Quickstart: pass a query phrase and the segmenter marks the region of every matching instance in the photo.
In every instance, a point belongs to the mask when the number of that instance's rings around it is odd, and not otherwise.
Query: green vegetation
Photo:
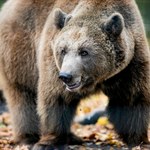
[[[140,9],[142,16],[144,20],[144,22],[146,29],[148,38],[150,39],[150,0],[136,0]]]
[[[4,0],[0,0],[0,6],[3,4]]]

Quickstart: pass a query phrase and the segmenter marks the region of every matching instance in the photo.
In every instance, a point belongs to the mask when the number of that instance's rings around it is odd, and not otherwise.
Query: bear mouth
[[[76,92],[82,88],[86,89],[84,88],[90,88],[90,85],[91,87],[94,83],[94,82],[93,78],[89,77],[88,78],[84,78],[84,81],[82,77],[82,80],[75,83],[69,84],[65,84],[66,86],[66,90],[70,91],[71,92]]]
[[[66,88],[68,91],[72,91],[79,88],[81,86],[81,82],[77,82],[79,83],[70,84],[66,84]]]

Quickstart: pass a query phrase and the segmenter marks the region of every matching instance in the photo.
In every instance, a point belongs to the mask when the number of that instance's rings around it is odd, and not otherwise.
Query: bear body
[[[75,1],[52,1],[20,0],[9,0],[2,9],[0,16],[0,46],[0,85],[7,100],[8,106],[12,115],[13,124],[16,142],[24,142],[29,143],[39,141],[33,149],[45,149],[53,145],[58,145],[68,143],[72,144],[82,142],[70,132],[71,123],[80,99],[95,93],[102,91],[109,97],[109,103],[107,108],[109,120],[113,123],[116,130],[125,143],[131,146],[135,146],[143,142],[148,142],[147,133],[148,129],[150,105],[150,93],[149,89],[150,83],[149,79],[150,73],[150,54],[143,25],[142,20],[134,0],[85,0]],[[66,11],[64,12],[59,9],[53,9],[58,7]],[[37,109],[38,115],[36,114]]]
[[[0,89],[2,89],[7,101],[8,106],[11,114],[13,127],[14,131],[14,138],[16,142],[24,142],[28,143],[36,141],[39,139],[39,123],[36,109],[36,105],[38,80],[38,74],[37,63],[36,59],[37,54],[36,50],[38,46],[39,42],[39,38],[44,26],[46,19],[51,11],[56,7],[60,7],[67,12],[69,12],[74,8],[78,1],[76,0],[71,1],[67,0],[62,1],[58,0],[8,0],[2,8],[0,15],[0,41],[1,45],[0,52]]]

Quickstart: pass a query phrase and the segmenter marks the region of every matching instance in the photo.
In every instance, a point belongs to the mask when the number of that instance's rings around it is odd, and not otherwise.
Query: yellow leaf
[[[96,124],[98,125],[105,126],[109,123],[108,118],[106,117],[100,117],[97,122]]]

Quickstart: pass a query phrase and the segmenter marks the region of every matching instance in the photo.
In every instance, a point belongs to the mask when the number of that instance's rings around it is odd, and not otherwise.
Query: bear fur
[[[0,85],[7,100],[8,106],[12,116],[13,127],[15,133],[14,137],[16,142],[32,143],[39,141],[33,149],[46,149],[53,145],[81,143],[79,139],[70,132],[70,126],[80,99],[95,93],[102,91],[109,97],[109,103],[107,108],[109,120],[113,123],[116,130],[125,143],[130,146],[134,146],[144,142],[148,142],[147,133],[148,129],[150,105],[150,89],[150,54],[142,21],[139,11],[134,0],[80,0],[77,5],[77,0],[72,1],[66,0],[61,1],[59,0],[8,0],[1,11],[0,18]],[[54,9],[58,7],[62,9]]]
[[[77,0],[40,0],[8,0],[4,5],[0,13],[0,75],[0,87],[3,91],[5,97],[6,97],[9,110],[11,114],[12,121],[14,133],[14,138],[15,142],[21,142],[30,143],[38,141],[39,137],[39,121],[36,110],[38,81],[39,75],[37,67],[37,48],[39,44],[39,38],[46,20],[51,11],[56,8],[60,7],[66,12],[70,12],[74,8],[78,2]]]

